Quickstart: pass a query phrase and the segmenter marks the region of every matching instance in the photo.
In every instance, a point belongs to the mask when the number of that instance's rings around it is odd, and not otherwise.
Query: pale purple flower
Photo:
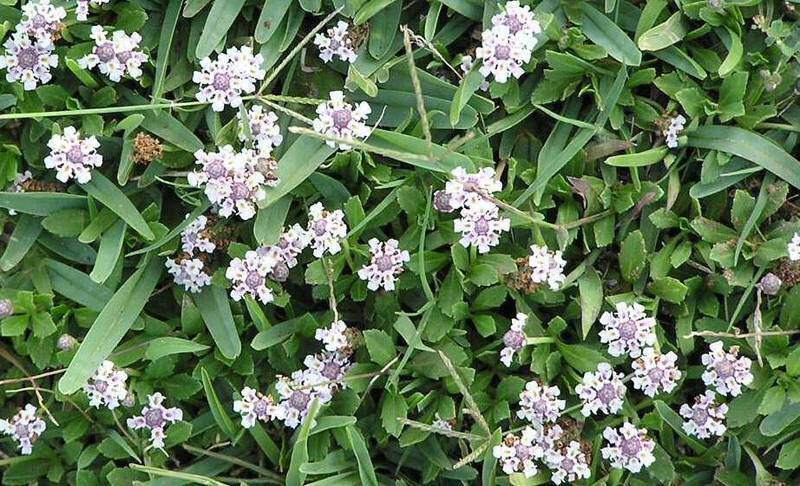
[[[33,445],[46,429],[46,423],[41,419],[36,416],[37,408],[30,404],[26,404],[11,420],[0,419],[0,433],[11,436],[13,440],[19,443],[19,447],[22,455],[31,455]]]
[[[695,397],[693,405],[683,404],[680,409],[680,415],[686,419],[683,424],[683,430],[689,435],[704,439],[714,436],[721,436],[725,433],[726,429],[724,422],[728,409],[728,405],[715,403],[715,395],[711,390],[706,390],[704,394]]]
[[[236,154],[230,145],[225,145],[217,152],[205,152],[200,150],[195,153],[196,164],[201,166],[200,170],[189,173],[187,179],[190,185],[194,187],[204,187],[204,192],[221,216],[228,217],[235,213],[242,219],[246,220],[255,216],[257,208],[256,204],[267,196],[263,186],[268,182],[260,169],[258,154],[252,150],[246,149]]]
[[[287,269],[294,268],[298,263],[297,258],[302,252],[306,248],[310,245],[313,238],[312,234],[304,229],[298,224],[294,224],[281,234],[277,244],[259,249],[262,252],[275,252],[278,257],[279,263],[285,265]]]
[[[148,397],[149,406],[143,407],[141,416],[136,416],[128,419],[127,422],[128,427],[134,430],[146,428],[150,430],[150,438],[151,446],[159,449],[163,449],[166,436],[164,429],[167,425],[183,420],[183,414],[182,410],[176,407],[170,408],[166,408],[162,405],[165,399],[161,393],[156,392]]]
[[[280,145],[283,141],[283,137],[281,133],[277,115],[271,111],[267,111],[260,105],[254,105],[247,111],[246,120],[243,120],[241,111],[237,112],[237,117],[239,120],[239,140],[245,143],[248,139],[245,126],[248,126],[255,146],[261,154],[270,154],[274,148]]]
[[[770,272],[763,276],[757,285],[757,288],[766,295],[772,296],[776,295],[780,290],[783,283],[781,279],[775,274]]]
[[[264,61],[261,54],[253,55],[252,49],[246,45],[240,48],[234,47],[228,48],[226,52],[218,55],[217,59],[212,61],[208,56],[200,61],[201,71],[195,71],[193,75],[193,82],[201,86],[196,95],[197,100],[206,103],[211,103],[213,111],[222,111],[226,105],[236,108],[242,104],[242,95],[255,92],[256,88],[255,81],[264,79],[266,73],[261,67]]]
[[[544,459],[555,446],[555,442],[560,438],[563,432],[557,424],[551,427],[529,426],[524,428],[519,436],[512,434],[506,435],[501,443],[493,448],[492,452],[494,457],[498,459],[502,469],[507,474],[521,473],[527,478],[537,475],[538,469],[535,461]]]
[[[5,318],[11,316],[14,312],[14,307],[12,301],[9,299],[5,298],[0,300],[0,319]]]
[[[314,43],[319,49],[319,56],[325,63],[329,62],[335,57],[344,62],[351,63],[355,62],[357,55],[350,40],[348,31],[349,25],[345,22],[340,20],[334,27],[330,28],[324,33],[318,33],[314,39]]]
[[[344,214],[341,210],[329,211],[324,208],[322,204],[318,202],[312,205],[309,209],[309,218],[307,230],[312,236],[312,245],[314,257],[322,258],[326,252],[335,255],[341,251],[341,241],[347,236],[347,227],[344,221]]]
[[[474,60],[472,56],[468,55],[463,55],[461,58],[460,64],[459,66],[462,74],[466,76],[474,67]],[[484,80],[481,84],[479,88],[482,91],[488,91],[490,85],[488,81]]]
[[[329,329],[317,329],[315,333],[315,339],[323,343],[326,350],[330,352],[339,352],[349,347],[350,343],[347,334],[348,329],[345,323],[341,320],[332,323]]]
[[[234,258],[226,271],[226,276],[233,284],[229,295],[236,301],[241,300],[246,294],[266,305],[274,299],[273,292],[266,285],[267,278],[278,261],[273,254],[262,254],[251,250],[246,253],[244,259]]]
[[[65,333],[60,335],[57,341],[56,346],[60,351],[65,351],[73,348],[77,345],[78,341],[74,337],[67,333]]]
[[[626,391],[626,387],[622,381],[623,373],[615,373],[610,363],[603,362],[598,364],[596,372],[586,372],[583,377],[582,382],[576,386],[575,391],[584,403],[580,413],[586,417],[597,413],[612,414],[619,412],[622,408]]]
[[[501,26],[506,27],[515,41],[529,50],[533,49],[537,43],[536,34],[540,34],[542,31],[540,23],[536,20],[533,12],[528,5],[520,5],[520,2],[513,0],[506,3],[497,14],[493,15],[491,21],[494,28]]]
[[[317,108],[317,118],[313,120],[313,129],[323,135],[344,140],[343,144],[332,140],[326,140],[326,144],[346,151],[352,148],[348,143],[357,140],[363,140],[370,135],[371,129],[364,123],[371,112],[369,104],[363,101],[355,105],[346,102],[342,91],[331,91],[330,100],[322,103]]]
[[[111,0],[77,0],[76,11],[77,20],[82,21],[87,21],[89,12],[89,7],[97,7],[102,4],[106,4]]]
[[[551,481],[556,484],[561,484],[565,482],[572,483],[581,479],[587,479],[591,476],[591,472],[586,454],[582,451],[580,442],[572,440],[568,445],[561,448],[552,450],[546,457],[546,463],[551,472]]]
[[[627,355],[633,358],[639,357],[643,348],[653,346],[656,342],[655,328],[656,324],[655,319],[646,315],[644,307],[637,303],[630,305],[624,302],[616,303],[616,313],[606,312],[601,316],[600,321],[604,328],[599,334],[601,342],[609,344],[608,353],[616,357]]]
[[[105,360],[97,369],[84,386],[84,391],[88,396],[90,406],[98,408],[104,406],[111,410],[116,409],[126,397],[128,393],[126,386],[126,381],[128,377],[126,372],[116,367],[112,361]]]
[[[549,422],[556,422],[564,409],[566,404],[565,400],[559,399],[560,391],[557,386],[542,386],[538,381],[531,381],[526,384],[526,388],[519,394],[520,400],[519,404],[520,409],[517,413],[518,418],[527,420],[535,425],[543,425]]]
[[[653,452],[655,448],[655,442],[648,438],[645,429],[640,429],[626,421],[622,426],[616,429],[607,426],[602,435],[609,444],[601,450],[603,458],[609,460],[613,468],[626,469],[634,473],[640,472],[643,468],[647,468],[656,461]]]
[[[508,26],[500,25],[482,32],[482,45],[476,49],[476,57],[483,62],[479,70],[485,79],[492,75],[495,81],[502,84],[507,82],[511,77],[520,78],[524,72],[523,66],[529,62],[531,58],[532,50],[510,33]]]
[[[399,249],[399,242],[394,239],[390,239],[385,242],[380,242],[377,238],[373,238],[368,241],[372,255],[370,264],[365,266],[358,271],[358,276],[363,280],[368,281],[367,287],[374,291],[381,287],[387,291],[391,291],[395,289],[395,284],[398,277],[404,270],[403,264],[410,261],[410,256],[408,251]]]
[[[169,274],[173,276],[174,283],[181,286],[187,291],[193,293],[201,292],[202,288],[211,284],[211,277],[206,271],[204,261],[198,258],[184,257],[185,258],[174,259],[170,258],[166,260],[165,264]]]
[[[57,7],[51,4],[50,0],[33,0],[22,6],[23,18],[16,28],[17,31],[36,38],[46,42],[52,42],[54,33],[58,32],[61,28],[62,22],[66,16],[66,10],[62,7]]]
[[[304,421],[315,398],[322,406],[332,399],[332,390],[330,386],[319,383],[319,377],[316,372],[307,370],[302,371],[298,370],[292,373],[291,377],[279,376],[276,385],[281,400],[278,405],[285,425],[290,428],[295,428]]]
[[[682,375],[681,371],[676,367],[677,355],[673,352],[669,352],[665,354],[661,354],[657,352],[652,348],[645,348],[639,358],[632,362],[633,373],[632,380],[634,388],[640,390],[647,396],[652,397],[659,393],[669,393],[673,391]]]
[[[431,427],[438,429],[449,431],[453,431],[453,426],[450,421],[443,420],[439,415],[438,411],[435,415],[435,418],[431,425]]]
[[[665,136],[667,147],[672,148],[678,148],[678,137],[685,127],[686,119],[681,115],[677,115],[669,120],[668,126],[664,129],[663,134]]]
[[[6,78],[9,83],[18,81],[22,83],[25,90],[34,90],[39,84],[44,85],[52,79],[50,69],[58,66],[58,56],[53,53],[54,47],[48,38],[42,38],[32,37],[22,32],[14,32],[4,43],[5,53],[0,56],[0,70],[7,69]]]
[[[182,248],[184,252],[191,254],[196,250],[206,253],[212,253],[216,247],[215,243],[208,238],[207,228],[208,220],[206,216],[200,215],[195,219],[182,231],[181,236]]]
[[[496,179],[495,169],[487,167],[479,169],[477,172],[469,173],[462,167],[457,167],[451,171],[451,179],[446,183],[445,192],[449,197],[447,204],[452,210],[468,206],[480,201],[484,201],[491,194],[502,190],[502,183]]]
[[[800,261],[800,233],[795,233],[790,241],[787,246],[787,249],[789,260],[794,261]]]
[[[531,278],[534,283],[547,283],[550,289],[554,291],[559,290],[566,280],[564,273],[566,262],[562,257],[562,252],[558,251],[550,252],[546,246],[531,245],[531,254],[528,259],[528,264],[531,269]]]
[[[754,378],[750,371],[752,362],[749,358],[739,355],[739,346],[732,346],[728,352],[724,351],[722,341],[716,341],[709,346],[710,351],[701,357],[702,363],[707,368],[702,376],[703,382],[709,386],[714,386],[717,392],[724,396],[736,396],[742,394],[742,387],[751,384]]]
[[[460,244],[466,248],[473,246],[477,248],[479,253],[487,253],[493,247],[499,244],[501,233],[510,231],[510,219],[499,217],[499,208],[494,204],[485,200],[479,200],[463,208],[460,213],[461,218],[454,220],[454,231],[461,233]]]
[[[271,396],[266,396],[249,387],[244,387],[241,392],[242,400],[235,400],[233,404],[233,410],[241,415],[241,423],[244,428],[251,428],[255,425],[257,420],[265,422],[275,419],[282,419],[281,415],[282,409],[277,406]]]
[[[51,152],[44,160],[45,167],[57,170],[56,178],[60,181],[65,183],[74,178],[78,183],[84,184],[91,180],[91,169],[102,165],[103,160],[101,155],[96,152],[100,145],[96,138],[92,136],[82,139],[79,132],[72,126],[64,127],[63,134],[53,134],[48,143]]]
[[[329,352],[327,351],[317,355],[307,355],[303,361],[308,373],[316,373],[317,377],[315,383],[333,386],[334,384],[338,388],[346,388],[347,385],[344,379],[352,365],[347,357],[337,352]]]
[[[112,81],[118,82],[126,75],[136,80],[142,76],[141,65],[147,61],[147,55],[138,49],[143,38],[137,32],[130,35],[121,30],[114,31],[110,38],[102,26],[96,25],[92,27],[91,37],[95,42],[92,52],[78,60],[80,67],[90,70],[96,67]]]
[[[505,366],[510,367],[515,353],[523,348],[527,343],[527,337],[524,330],[528,317],[525,313],[517,313],[516,317],[512,319],[510,329],[504,334],[503,339],[504,347],[500,352],[500,360]]]

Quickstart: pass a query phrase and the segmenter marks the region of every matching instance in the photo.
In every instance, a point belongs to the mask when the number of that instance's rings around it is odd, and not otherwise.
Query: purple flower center
[[[515,16],[508,16],[506,21],[506,25],[509,29],[512,34],[515,34],[522,30],[523,26],[522,22]]]
[[[536,401],[533,407],[535,411],[539,416],[544,417],[547,413],[549,407],[547,401],[543,399],[539,399],[541,400]]]
[[[719,378],[724,380],[729,378],[734,375],[734,364],[726,359],[724,359],[715,365],[715,370]]]
[[[287,280],[289,273],[289,269],[287,265],[283,263],[278,263],[273,269],[271,273],[273,279],[279,282],[283,282]]]
[[[116,57],[120,63],[125,64],[129,61],[132,56],[132,52],[130,51],[124,51],[119,53],[118,53]]]
[[[505,60],[509,59],[510,55],[510,46],[500,45],[495,47],[495,58],[501,60]]]
[[[654,368],[647,372],[649,373],[648,374],[649,378],[654,382],[658,383],[662,381],[664,377],[664,372],[662,369],[658,368]]]
[[[386,272],[392,269],[394,265],[391,257],[385,255],[376,259],[376,266],[379,272]]]
[[[529,460],[533,455],[532,448],[521,443],[520,443],[515,446],[516,457],[521,461]]]
[[[324,366],[321,372],[322,375],[329,380],[333,381],[339,377],[341,373],[341,368],[338,364],[333,361],[328,361]]]
[[[113,44],[109,42],[107,42],[100,45],[96,47],[95,53],[101,62],[107,62],[114,58],[115,54],[115,50]]]
[[[94,385],[95,388],[98,392],[103,393],[107,390],[108,386],[107,382],[103,380],[95,380]]]
[[[144,413],[144,418],[146,425],[152,429],[162,428],[165,423],[163,412],[161,408],[153,408]]]
[[[27,424],[21,423],[19,423],[15,425],[15,432],[18,437],[24,438],[29,436],[29,428]]]
[[[347,109],[337,109],[339,110],[334,110],[332,114],[333,124],[336,129],[341,131],[347,128],[350,123],[352,118],[352,114],[351,110]]]
[[[230,85],[231,78],[228,74],[224,73],[215,73],[213,80],[213,87],[217,90],[221,91],[225,91],[229,89]]]
[[[42,28],[46,26],[47,24],[46,20],[44,16],[40,14],[37,14],[32,20],[34,27],[38,28]]]
[[[575,461],[574,461],[568,457],[564,457],[561,463],[561,468],[565,471],[572,471],[575,465]]]
[[[83,163],[84,155],[79,145],[75,145],[67,152],[66,156],[69,162],[76,164],[80,164]]]
[[[256,272],[249,272],[245,280],[245,282],[248,286],[252,288],[256,288],[262,285],[263,281],[263,277]]]
[[[326,233],[327,225],[327,220],[321,219],[314,222],[312,226],[312,230],[317,237],[321,237]]]
[[[249,195],[250,191],[246,184],[239,182],[237,182],[232,185],[232,197],[235,199],[247,199]]]
[[[692,420],[696,425],[701,426],[705,424],[708,420],[709,416],[707,408],[703,407],[697,407],[693,409]]]
[[[623,439],[620,445],[620,449],[623,455],[628,457],[632,457],[637,455],[641,451],[642,447],[641,442],[638,437],[636,437],[629,439]]]
[[[257,416],[262,417],[266,415],[267,411],[267,405],[266,400],[262,399],[260,399],[255,403],[254,407],[254,411]]]
[[[217,178],[222,177],[225,173],[225,169],[221,161],[216,160],[206,166],[205,170],[210,177]]]
[[[614,386],[610,383],[606,383],[598,390],[597,394],[597,398],[606,406],[610,404],[614,399],[618,398],[617,392]]]
[[[310,396],[302,391],[297,390],[292,392],[292,394],[289,400],[290,406],[298,410],[304,410],[307,406],[310,400]]]
[[[17,58],[18,66],[23,69],[28,70],[33,69],[38,63],[39,56],[35,47],[27,47],[20,50],[17,54]]]
[[[482,217],[475,221],[474,228],[475,233],[480,236],[488,235],[490,229],[488,221]]]
[[[626,341],[634,339],[636,334],[637,328],[635,321],[628,320],[620,324],[618,328],[618,331],[621,339]]]
[[[433,204],[434,208],[441,212],[449,213],[454,210],[450,203],[450,196],[445,190],[439,190],[434,193],[434,197]]]
[[[503,337],[503,341],[506,346],[515,350],[521,349],[525,345],[526,339],[526,335],[522,332],[513,330],[509,330]]]

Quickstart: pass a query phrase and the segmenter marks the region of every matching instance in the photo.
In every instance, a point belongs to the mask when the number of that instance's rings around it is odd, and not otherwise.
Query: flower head
[[[539,471],[535,461],[544,459],[555,446],[556,441],[562,436],[562,430],[557,424],[549,427],[531,426],[525,427],[522,431],[521,436],[510,434],[506,435],[501,443],[493,448],[493,456],[499,460],[503,471],[507,474],[522,473],[526,478],[534,476]]]
[[[622,380],[623,374],[615,373],[610,363],[598,363],[597,372],[586,372],[583,377],[582,382],[576,386],[575,391],[584,403],[581,412],[585,417],[601,412],[607,414],[614,414],[622,410],[626,388]]]
[[[161,393],[157,392],[148,396],[149,405],[144,407],[140,416],[136,416],[128,419],[127,422],[128,427],[134,430],[146,428],[150,430],[150,438],[151,446],[159,449],[163,449],[166,436],[164,428],[168,425],[182,420],[183,416],[182,410],[176,407],[171,408],[167,408],[162,405],[165,399]]]
[[[265,422],[275,419],[282,419],[280,416],[282,409],[275,405],[274,401],[271,396],[266,396],[249,387],[244,387],[241,392],[242,400],[235,400],[233,406],[234,411],[240,413],[241,417],[241,423],[244,428],[252,428],[258,420]]]
[[[291,378],[279,375],[276,387],[281,399],[278,405],[282,419],[287,427],[295,428],[304,421],[314,400],[318,401],[320,405],[328,403],[332,397],[332,388],[327,385],[320,385],[319,376],[316,372],[307,370],[299,370],[292,373]]]
[[[607,426],[602,435],[609,444],[601,450],[602,457],[610,461],[612,467],[620,469],[626,469],[634,473],[638,473],[644,468],[649,467],[655,460],[653,453],[655,442],[648,438],[645,429],[639,429],[629,422],[625,422],[622,426],[616,429]]]
[[[77,0],[76,11],[77,20],[82,21],[86,21],[88,18],[89,10],[89,6],[96,7],[103,4],[107,4],[110,0]]]
[[[165,264],[169,274],[173,276],[175,284],[182,286],[187,291],[193,293],[201,292],[202,288],[211,284],[211,276],[206,272],[204,260],[184,255],[175,259],[170,258],[166,260]]]
[[[76,339],[71,335],[67,333],[62,333],[59,337],[57,341],[56,346],[60,351],[65,351],[74,348],[78,343],[77,339]]]
[[[331,91],[329,100],[319,105],[316,110],[318,117],[313,120],[313,129],[320,134],[345,140],[345,143],[340,143],[330,140],[325,141],[331,147],[337,147],[342,150],[348,150],[352,148],[347,142],[366,139],[372,132],[365,122],[371,111],[369,104],[363,101],[355,105],[345,101],[344,93],[340,91]]]
[[[265,247],[259,248],[259,252],[263,253],[270,252],[275,254],[278,260],[278,263],[273,271],[272,277],[279,281],[285,280],[285,275],[283,279],[276,277],[275,273],[281,265],[285,267],[285,272],[288,277],[288,270],[295,267],[298,263],[297,258],[305,248],[309,246],[313,238],[311,233],[302,228],[299,224],[295,224],[284,231],[280,236],[277,244]]]
[[[408,251],[399,249],[399,242],[394,239],[390,239],[385,242],[380,242],[377,238],[372,238],[369,242],[370,250],[372,254],[370,264],[365,266],[358,271],[358,276],[363,280],[369,281],[367,285],[369,289],[374,291],[381,287],[387,291],[391,291],[395,289],[395,284],[398,277],[404,270],[403,264],[410,261],[410,256]]]
[[[503,339],[504,347],[500,352],[500,361],[508,367],[511,366],[514,354],[521,349],[527,344],[527,337],[524,330],[528,317],[525,313],[517,313],[516,317],[512,319],[510,329],[504,334]]]
[[[114,31],[110,38],[102,26],[97,25],[92,27],[91,37],[95,42],[92,52],[79,60],[79,65],[84,69],[92,69],[96,67],[112,81],[119,82],[124,75],[128,75],[130,78],[137,79],[142,75],[141,65],[147,61],[147,55],[139,50],[139,46],[142,40],[141,34],[135,33],[129,35],[121,30]]]
[[[201,85],[196,97],[200,102],[211,103],[213,111],[221,111],[228,105],[235,108],[241,105],[242,101],[241,95],[255,92],[256,88],[255,82],[264,78],[266,73],[261,67],[264,61],[261,54],[253,55],[251,47],[243,46],[241,48],[233,47],[227,49],[225,53],[221,53],[214,61],[207,57],[200,61],[201,71],[194,71],[193,82]]]
[[[712,435],[721,436],[725,433],[726,427],[724,421],[728,409],[727,405],[723,404],[717,405],[715,402],[715,396],[712,391],[706,390],[705,394],[695,397],[694,405],[683,404],[680,409],[680,413],[686,420],[683,424],[683,430],[688,434],[703,439],[711,437]]]
[[[46,429],[46,423],[36,415],[37,408],[30,404],[26,404],[25,408],[21,409],[11,420],[0,419],[0,432],[6,435],[10,435],[18,443],[22,455],[31,455],[33,445]]]
[[[316,378],[315,383],[328,385],[333,389],[346,388],[347,384],[344,379],[352,364],[347,357],[340,353],[327,351],[317,355],[309,355],[305,357],[304,362],[308,373],[316,373]]]
[[[639,357],[643,348],[654,345],[656,341],[656,335],[654,329],[656,325],[655,319],[646,315],[644,307],[637,303],[630,305],[624,302],[616,303],[616,313],[604,312],[600,319],[600,323],[605,327],[599,334],[602,343],[609,343],[609,354],[616,357],[626,354],[633,358]]]
[[[349,25],[345,22],[340,20],[334,27],[330,28],[324,33],[318,33],[314,39],[314,43],[320,50],[319,56],[325,63],[329,62],[335,57],[344,62],[351,63],[355,62],[357,55],[352,44],[349,34]]]
[[[678,148],[678,135],[684,130],[686,119],[681,115],[677,115],[669,120],[669,122],[663,132],[666,139],[667,148]]]
[[[476,49],[476,57],[484,62],[478,70],[486,78],[492,75],[497,83],[506,83],[511,77],[520,78],[524,72],[523,66],[531,60],[532,49],[528,48],[515,37],[511,33],[507,26],[501,25],[482,32],[482,45]]]
[[[443,430],[452,431],[453,429],[453,423],[450,421],[443,420],[440,416],[438,412],[435,414],[435,418],[431,425],[431,427]]]
[[[264,254],[251,250],[246,253],[244,259],[234,258],[226,272],[226,277],[232,281],[231,296],[235,301],[241,300],[245,295],[249,295],[255,299],[260,300],[264,305],[272,301],[274,297],[273,293],[266,285],[266,280],[278,261],[273,254]]]
[[[344,221],[344,214],[341,210],[329,211],[325,209],[321,203],[316,203],[309,208],[309,218],[307,230],[312,236],[312,246],[314,256],[321,259],[326,252],[332,255],[339,253],[341,250],[341,241],[347,236],[347,227]]]
[[[208,217],[201,215],[196,218],[183,230],[181,234],[182,250],[187,253],[193,254],[195,250],[206,253],[211,253],[216,249],[216,244],[209,238],[209,234],[207,230],[208,222]]]
[[[0,319],[2,319],[11,316],[14,312],[14,308],[13,304],[11,300],[6,298],[2,298],[4,299],[0,299]]]
[[[113,362],[106,360],[100,366],[84,386],[84,390],[88,397],[90,405],[97,408],[104,406],[112,410],[118,407],[128,394],[126,386],[126,381],[128,376],[126,372],[120,369],[116,368]]]
[[[551,453],[546,456],[546,463],[551,472],[551,480],[556,484],[561,484],[565,482],[572,483],[581,479],[587,479],[591,476],[591,472],[586,454],[581,448],[580,442],[572,440],[568,445],[557,449],[553,449]]]
[[[56,178],[60,181],[65,183],[73,179],[82,184],[91,181],[91,168],[102,166],[103,158],[96,150],[101,146],[94,136],[81,138],[79,132],[72,126],[64,127],[63,134],[53,134],[48,143],[51,152],[44,160],[45,167],[57,170]]]
[[[543,425],[549,422],[556,422],[561,414],[561,411],[565,408],[566,402],[559,399],[560,391],[557,386],[542,386],[538,381],[531,381],[526,384],[525,390],[520,393],[520,409],[517,413],[518,417],[537,425]]]
[[[23,32],[18,31],[11,35],[4,44],[6,53],[0,56],[0,69],[7,69],[6,80],[10,82],[20,81],[26,91],[34,90],[39,84],[44,85],[52,79],[50,69],[58,66],[58,56],[53,53],[54,46],[49,40],[42,37],[33,37]]]
[[[790,241],[787,246],[787,250],[790,261],[796,261],[800,260],[800,233],[795,233]]]
[[[669,393],[677,387],[677,382],[682,376],[681,371],[676,367],[677,355],[673,352],[669,352],[665,354],[658,353],[652,348],[645,348],[642,353],[640,358],[636,359],[632,364],[633,372],[632,382],[635,389],[641,390],[646,396],[653,397],[659,392]]]
[[[476,172],[472,173],[468,173],[463,167],[457,167],[451,171],[451,179],[445,184],[445,192],[449,197],[447,202],[449,207],[453,209],[459,209],[465,206],[469,206],[485,200],[487,196],[502,190],[502,183],[496,179],[495,169],[486,167],[480,169]]]
[[[33,0],[22,6],[23,17],[21,21],[17,26],[17,31],[36,38],[46,42],[53,42],[53,35],[61,29],[63,20],[66,16],[66,10],[62,7],[57,7],[51,4],[50,0]]]
[[[701,357],[702,364],[706,366],[706,370],[701,377],[706,385],[715,387],[717,392],[724,396],[736,396],[742,393],[742,387],[750,384],[754,378],[750,370],[752,362],[749,358],[738,355],[739,350],[738,346],[732,346],[728,352],[724,351],[722,341],[716,341],[709,346],[710,351]]]
[[[535,35],[542,32],[540,23],[535,19],[534,14],[528,5],[521,5],[517,0],[512,0],[503,5],[501,11],[494,15],[491,20],[494,28],[501,26],[505,26],[516,42],[528,49],[532,50],[537,43]]]
[[[271,111],[265,111],[261,105],[254,105],[247,111],[246,120],[242,119],[242,113],[237,111],[237,116],[240,128],[239,133],[239,139],[245,143],[248,139],[245,128],[249,127],[250,134],[257,150],[261,153],[267,155],[271,153],[273,149],[281,144],[283,140],[281,133],[277,115]]]
[[[531,254],[527,261],[531,269],[531,280],[538,284],[546,282],[551,290],[558,291],[565,281],[564,269],[566,265],[566,261],[562,257],[562,251],[550,252],[546,246],[531,245]]]
[[[329,329],[317,329],[315,335],[315,339],[323,343],[326,350],[332,352],[340,352],[350,347],[350,343],[348,337],[348,328],[344,322],[340,320],[332,323]]]
[[[481,200],[461,209],[460,218],[454,221],[454,231],[461,233],[460,244],[466,248],[472,246],[477,247],[479,253],[487,253],[493,247],[499,244],[501,233],[510,231],[510,219],[499,217],[499,208],[489,201]]]

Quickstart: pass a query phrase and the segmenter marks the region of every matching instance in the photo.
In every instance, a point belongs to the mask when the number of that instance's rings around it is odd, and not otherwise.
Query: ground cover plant
[[[798,0],[509,0],[21,0],[0,0],[0,224],[0,464],[3,484],[253,484],[320,485],[379,484],[788,485],[800,483],[800,206],[800,20]]]

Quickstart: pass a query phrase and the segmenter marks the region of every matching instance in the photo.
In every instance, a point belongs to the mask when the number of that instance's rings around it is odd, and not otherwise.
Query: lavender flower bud
[[[57,343],[57,348],[62,351],[65,351],[71,349],[77,345],[77,340],[69,334],[65,333],[58,338]]]
[[[0,299],[0,319],[3,318],[8,317],[12,315],[14,311],[13,305],[10,299]]]
[[[758,286],[763,293],[770,296],[776,295],[780,290],[782,285],[782,281],[779,277],[772,273],[767,273],[761,280],[758,285]]]

